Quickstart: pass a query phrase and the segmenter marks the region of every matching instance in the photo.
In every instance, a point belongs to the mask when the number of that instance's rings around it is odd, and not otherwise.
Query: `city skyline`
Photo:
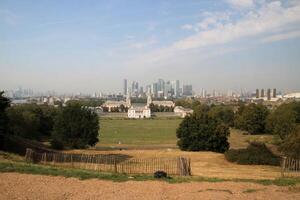
[[[282,1],[255,0],[189,1],[111,1],[36,1],[28,1],[0,0],[0,63],[1,77],[0,81],[1,89],[6,90],[14,89],[20,86],[38,91],[54,90],[60,93],[74,93],[81,92],[92,93],[96,91],[122,93],[123,89],[122,81],[125,77],[130,80],[135,80],[144,86],[161,78],[167,80],[180,80],[182,84],[191,84],[195,93],[201,93],[203,87],[208,91],[216,90],[224,92],[231,90],[238,91],[242,90],[253,91],[257,88],[276,88],[280,91],[300,91],[300,83],[299,79],[300,69],[300,2],[292,0]]]

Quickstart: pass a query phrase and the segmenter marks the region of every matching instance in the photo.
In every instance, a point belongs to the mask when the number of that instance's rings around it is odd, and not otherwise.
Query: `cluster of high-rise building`
[[[158,79],[158,81],[151,84],[145,86],[145,89],[143,86],[139,86],[139,83],[136,81],[132,81],[130,86],[128,83],[128,79],[124,79],[123,86],[123,95],[129,95],[133,97],[139,97],[151,94],[150,95],[155,98],[165,98],[165,99],[173,97],[190,96],[194,95],[193,94],[193,90],[192,85],[183,85],[180,88],[180,84],[179,80],[170,81],[166,81],[162,79]]]
[[[260,89],[262,90],[256,89],[256,97],[257,99],[260,98],[264,99],[265,97],[267,100],[271,100],[272,98],[276,98],[277,96],[277,92],[275,87],[274,89],[270,90],[272,89],[267,89],[265,93],[265,89]]]

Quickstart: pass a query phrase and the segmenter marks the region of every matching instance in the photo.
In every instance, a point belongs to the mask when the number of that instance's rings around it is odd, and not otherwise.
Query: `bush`
[[[225,153],[225,157],[228,161],[233,162],[244,165],[270,165],[279,166],[280,164],[280,157],[273,154],[267,147],[264,143],[257,142],[253,142],[249,144],[249,146],[245,149],[231,149],[226,152]]]
[[[209,107],[205,106],[198,106],[195,110],[194,114],[185,118],[179,126],[176,133],[179,139],[177,143],[181,150],[192,151],[211,151],[223,153],[229,148],[229,144],[227,140],[230,133],[229,128],[227,125],[221,123],[219,120],[212,117],[208,115]]]

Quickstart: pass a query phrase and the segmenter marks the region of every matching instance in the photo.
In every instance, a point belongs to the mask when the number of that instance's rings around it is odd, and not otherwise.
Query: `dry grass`
[[[179,156],[192,158],[191,159],[192,174],[197,176],[212,177],[231,179],[239,178],[240,179],[274,179],[280,177],[280,167],[267,166],[257,165],[240,165],[228,162],[225,158],[223,154],[211,152],[187,152],[176,150],[167,149],[165,150],[129,150],[115,151],[111,151],[75,150],[68,152],[79,153],[107,154],[122,154],[131,156],[133,158],[142,158],[165,157],[177,157]]]

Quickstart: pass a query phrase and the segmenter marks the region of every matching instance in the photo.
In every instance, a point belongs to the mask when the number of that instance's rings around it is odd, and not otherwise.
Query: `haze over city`
[[[0,84],[2,89],[13,89],[20,86],[37,90],[55,90],[59,92],[122,92],[122,82],[124,78],[137,81],[143,85],[149,84],[160,78],[168,80],[180,80],[184,84],[193,84],[193,91],[200,92],[202,87],[208,90],[216,89],[221,91],[246,89],[253,91],[257,88],[276,88],[283,91],[300,91],[299,75],[300,71],[299,63],[300,59],[300,1],[295,0],[279,1],[257,0],[235,0],[213,1],[209,0],[171,1],[28,1],[0,0],[0,65],[1,75]]]

